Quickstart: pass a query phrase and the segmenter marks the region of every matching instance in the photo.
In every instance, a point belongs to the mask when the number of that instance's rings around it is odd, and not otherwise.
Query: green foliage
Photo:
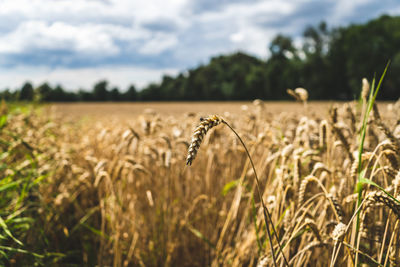
[[[45,243],[40,233],[43,226],[37,219],[39,214],[38,209],[40,202],[39,186],[47,176],[39,171],[38,160],[41,156],[40,152],[25,140],[23,129],[15,130],[17,126],[14,125],[16,116],[24,116],[26,120],[21,120],[27,125],[19,125],[26,127],[30,125],[29,114],[25,114],[26,107],[11,106],[6,113],[0,116],[0,217],[0,265],[8,265],[16,264],[20,266],[46,265],[46,263],[54,262],[64,255],[48,253],[46,250],[41,250],[41,246]]]

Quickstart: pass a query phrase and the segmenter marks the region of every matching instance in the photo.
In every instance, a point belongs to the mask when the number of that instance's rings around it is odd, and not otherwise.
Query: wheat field
[[[1,209],[1,260],[5,264],[18,266],[35,263],[41,265],[96,266],[274,266],[274,258],[277,266],[391,266],[400,266],[399,220],[400,216],[399,191],[400,187],[400,102],[376,104],[366,122],[366,138],[359,150],[366,102],[333,103],[323,102],[310,103],[306,106],[299,103],[271,103],[258,100],[244,103],[173,103],[49,105],[23,110],[2,104],[0,126],[2,157],[0,192],[2,196]],[[205,134],[191,166],[185,165],[193,133],[200,120],[212,114],[220,115],[239,134],[248,149],[258,175],[262,198],[271,215],[273,237],[269,240],[254,172],[241,142],[226,125],[216,125]],[[274,257],[271,252],[271,242],[275,253]]]

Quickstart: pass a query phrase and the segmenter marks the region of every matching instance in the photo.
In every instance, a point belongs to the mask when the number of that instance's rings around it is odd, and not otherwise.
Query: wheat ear
[[[256,186],[257,190],[263,209],[264,220],[266,224],[266,228],[271,249],[274,265],[277,266],[276,257],[274,249],[272,242],[272,236],[269,227],[268,221],[270,222],[272,227],[273,233],[277,241],[279,247],[279,251],[282,255],[285,262],[286,266],[289,266],[287,259],[282,251],[282,247],[278,238],[276,229],[272,221],[270,213],[263,200],[260,188],[260,185],[258,177],[253,161],[247,148],[243,141],[236,131],[223,119],[216,115],[212,115],[208,117],[203,119],[202,119],[199,126],[195,129],[189,149],[186,164],[191,165],[196,156],[197,152],[200,147],[202,141],[209,129],[220,124],[220,123],[224,123],[236,136],[239,140],[243,146],[251,164],[255,176],[256,182]]]
[[[186,163],[187,165],[191,165],[196,156],[202,142],[209,129],[210,129],[218,125],[222,122],[224,122],[224,120],[218,116],[216,115],[212,115],[204,119],[202,119],[199,125],[194,131],[191,143],[189,147],[188,152]]]

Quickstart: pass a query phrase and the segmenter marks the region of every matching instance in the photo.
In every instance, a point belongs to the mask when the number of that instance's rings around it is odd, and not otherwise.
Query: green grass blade
[[[11,182],[4,185],[0,186],[0,192],[7,191],[5,190],[13,189],[19,185],[22,181],[23,180],[19,180],[17,181]]]
[[[0,217],[0,226],[6,234],[7,235],[11,238],[18,244],[22,246],[23,244],[23,243],[14,237],[9,229],[7,225],[1,216]]]
[[[211,247],[211,248],[216,249],[216,246],[208,239],[198,230],[193,227],[189,224],[187,224],[187,227],[189,230],[191,232],[197,237],[199,238]]]
[[[358,208],[361,204],[362,200],[362,190],[363,188],[360,182],[363,177],[362,168],[362,157],[365,139],[366,135],[367,123],[369,116],[378,93],[381,87],[382,82],[385,76],[390,63],[390,60],[386,66],[377,86],[375,90],[375,77],[373,80],[369,97],[368,102],[368,106],[363,118],[362,129],[360,133],[360,143],[358,151],[358,166],[357,171],[358,175],[357,180],[355,191],[357,192],[357,201],[356,205],[355,210],[358,210]],[[357,212],[355,237],[358,238],[360,225],[360,211]]]
[[[363,177],[363,178],[360,179],[360,183],[363,184],[369,184],[375,187],[376,187],[383,192],[389,197],[393,200],[400,205],[400,201],[394,197],[394,196],[389,193],[383,188],[371,180]]]
[[[3,250],[3,251],[6,250],[12,252],[27,254],[32,255],[38,258],[44,258],[44,256],[36,253],[27,251],[27,250],[16,248],[5,246],[0,245],[0,251]]]

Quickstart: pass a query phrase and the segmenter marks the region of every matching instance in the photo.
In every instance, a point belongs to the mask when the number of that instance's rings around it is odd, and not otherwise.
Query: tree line
[[[83,101],[85,102],[96,101],[100,102],[105,101],[136,101],[140,100],[136,87],[134,85],[130,85],[126,91],[122,93],[120,91],[117,87],[110,88],[107,80],[101,80],[94,85],[92,90],[88,91],[81,89],[76,92],[66,91],[60,84],[53,88],[48,83],[44,83],[39,86],[34,88],[31,82],[27,82],[18,90],[12,92],[9,90],[5,90],[0,94],[3,99],[10,101],[26,101],[49,102],[68,102]]]
[[[91,91],[80,90],[76,92],[65,91],[60,85],[53,88],[46,83],[35,88],[28,81],[19,90],[12,92],[6,90],[0,95],[7,100],[33,100],[49,102],[66,101],[188,101],[223,100],[249,100],[257,98],[268,100],[279,100],[288,99],[286,88],[304,87],[308,90],[310,99],[321,100],[329,99],[336,100],[352,100],[358,97],[360,90],[362,77],[367,77],[370,81],[376,71],[378,76],[390,59],[391,64],[379,97],[386,100],[397,100],[400,96],[400,17],[393,17],[385,15],[364,24],[333,28],[329,28],[327,24],[323,22],[316,26],[310,26],[305,29],[302,38],[302,47],[297,47],[290,36],[279,34],[272,40],[268,47],[270,54],[269,58],[265,60],[240,52],[214,57],[210,62],[174,76],[165,75],[160,83],[151,83],[142,90],[137,90],[133,84],[123,93],[117,88],[109,88],[108,81],[101,81],[94,85]]]

